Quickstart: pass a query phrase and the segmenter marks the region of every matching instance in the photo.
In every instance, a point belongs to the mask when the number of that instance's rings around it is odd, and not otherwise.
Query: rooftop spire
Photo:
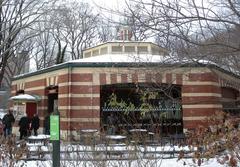
[[[125,26],[119,28],[118,37],[119,40],[127,41],[131,41],[132,36],[132,32],[130,28],[131,27]]]

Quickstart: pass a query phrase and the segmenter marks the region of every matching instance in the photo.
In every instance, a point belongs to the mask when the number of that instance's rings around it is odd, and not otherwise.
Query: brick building
[[[110,95],[114,92],[123,99],[132,101],[135,104],[139,103],[139,96],[137,90],[142,89],[156,91],[159,93],[159,97],[154,100],[156,117],[166,108],[171,108],[175,107],[176,110],[171,110],[164,119],[170,119],[176,121],[163,124],[165,133],[169,125],[175,129],[168,132],[172,133],[181,133],[186,129],[193,128],[204,123],[203,121],[209,116],[223,110],[234,112],[239,112],[238,108],[240,77],[226,71],[214,65],[210,65],[191,63],[184,63],[172,62],[168,60],[168,52],[164,49],[150,42],[119,42],[108,42],[85,50],[83,54],[84,58],[79,60],[72,61],[38,71],[15,77],[12,83],[12,96],[24,93],[24,94],[37,95],[41,97],[41,101],[31,102],[27,102],[23,104],[29,116],[38,111],[41,121],[41,127],[44,128],[43,123],[45,116],[53,112],[56,108],[60,111],[61,131],[62,138],[66,138],[70,134],[82,129],[96,128],[100,130],[108,123],[106,119],[107,115],[111,112],[128,117],[122,113],[124,111],[113,111],[106,103]],[[12,103],[13,108],[17,103]],[[169,92],[167,96],[164,92]]]

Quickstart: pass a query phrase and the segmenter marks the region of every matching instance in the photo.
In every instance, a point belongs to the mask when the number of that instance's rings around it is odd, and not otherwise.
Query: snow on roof
[[[214,62],[209,60],[204,59],[190,58],[182,58],[184,59],[178,58],[177,61],[183,63],[196,63],[208,65],[209,64],[218,66],[219,65]]]
[[[128,53],[122,54],[124,53],[117,53],[115,54],[107,54],[89,57],[87,58],[73,60],[59,64],[54,65],[37,71],[27,73],[19,75],[14,77],[14,80],[43,73],[47,71],[52,71],[54,70],[63,68],[68,67],[68,65],[72,66],[72,64],[76,64],[90,66],[94,65],[109,64],[113,63],[114,64],[125,64],[133,63],[131,64],[140,63],[150,63],[156,63],[170,65],[187,65],[196,66],[200,65],[218,68],[218,69],[223,70],[228,73],[230,72],[230,74],[235,76],[236,77],[233,72],[229,71],[229,69],[224,68],[213,62],[208,60],[198,59],[190,59],[177,57],[170,54],[171,55],[158,55],[146,54]]]
[[[24,94],[19,94],[21,95],[17,95],[10,98],[10,100],[17,101],[39,101],[40,99],[41,98],[34,95]]]
[[[96,56],[70,61],[72,63],[89,62],[97,62],[95,63],[102,62],[118,63],[127,62],[129,63],[134,62],[154,62],[162,62],[165,60],[164,56],[159,55],[141,54],[105,54],[107,55],[102,55]]]
[[[164,63],[171,64],[178,63],[180,64],[193,63],[206,64],[204,65],[210,64],[217,65],[217,64],[208,60],[198,59],[183,59],[175,57],[169,56],[158,55],[146,54],[123,54],[119,53],[121,54],[109,54],[94,56],[86,58],[69,61],[71,63]]]

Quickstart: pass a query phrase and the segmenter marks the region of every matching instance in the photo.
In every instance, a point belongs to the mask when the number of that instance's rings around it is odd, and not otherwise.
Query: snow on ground
[[[61,160],[60,165],[66,167],[95,167],[99,166],[110,167],[187,167],[198,166],[194,164],[191,158],[179,160],[176,159],[177,155],[173,158],[164,155],[160,153],[151,154],[148,156],[142,152],[147,151],[174,151],[172,150],[178,151],[180,150],[189,151],[189,147],[185,146],[186,147],[170,146],[171,145],[163,146],[131,146],[124,144],[118,144],[108,145],[107,147],[103,144],[95,145],[95,147],[83,145],[63,144],[62,142],[61,146],[61,150],[69,151],[68,155],[61,155]],[[139,151],[137,157],[142,157],[138,159],[131,159],[129,160],[117,158],[112,160],[107,160],[103,157],[107,155],[102,155],[102,159],[97,161],[92,161],[93,155],[89,151],[93,149],[97,151],[112,150],[126,150],[126,149],[130,151],[136,149]],[[19,161],[14,167],[52,167],[52,160],[46,160],[44,161]],[[41,146],[41,151],[47,151],[52,149],[51,144],[47,146],[36,143],[26,143],[32,150],[36,150]],[[205,161],[201,166],[204,167],[223,167],[223,165],[219,164],[216,159],[210,159],[209,161]],[[37,136],[31,136],[30,138],[38,139],[49,138],[49,136],[43,135],[39,135]],[[75,151],[82,150],[87,151],[87,153],[77,153],[77,157]],[[51,154],[47,154],[44,158],[51,159]],[[67,157],[70,157],[71,160],[62,160]],[[86,159],[84,161],[84,155]]]
[[[114,161],[96,162],[84,161],[80,162],[76,161],[65,162],[61,162],[61,166],[68,167],[81,167],[79,166],[89,167],[102,166],[99,164],[101,164],[105,167],[137,167],[141,166],[148,167],[188,167],[193,166],[193,163],[191,159],[177,161],[176,157],[172,159],[152,160],[152,162],[149,162],[149,160],[136,160],[129,162],[131,161]],[[21,164],[24,167],[52,167],[52,162],[50,161],[31,161],[25,162],[21,161],[14,167],[22,167]],[[201,166],[204,167],[223,167],[223,165],[219,164],[215,159],[204,162]],[[186,165],[184,165],[184,161],[186,161]]]
[[[154,155],[157,156],[151,159],[145,158],[129,160],[119,159],[117,158],[113,160],[108,160],[106,161],[103,157],[103,160],[99,161],[91,161],[92,157],[88,157],[90,156],[86,154],[83,154],[83,156],[76,156],[75,154],[71,153],[67,155],[72,157],[70,158],[75,160],[67,160],[63,161],[63,160],[65,156],[61,156],[61,163],[60,161],[61,166],[68,167],[77,167],[81,166],[86,167],[95,167],[99,166],[110,167],[188,167],[193,166],[194,163],[193,163],[191,159],[184,159],[179,161],[175,158],[162,159],[163,155],[159,154],[160,155]],[[52,167],[52,161],[50,160],[46,160],[44,161],[20,161],[14,166],[17,167]],[[201,166],[206,167],[224,167],[218,163],[215,159],[213,159],[203,163]],[[47,155],[49,156],[45,156],[45,158],[47,157],[51,159],[51,155]],[[85,158],[88,159],[90,158],[90,160],[81,160]],[[119,146],[114,149],[119,150]],[[41,150],[47,150],[45,146],[45,148]],[[185,163],[187,165],[184,165],[184,161]],[[75,159],[73,158],[76,157]],[[77,159],[80,158],[79,160]]]
[[[49,139],[50,137],[50,135],[48,135],[40,134],[36,136],[31,136],[27,138],[29,139]]]

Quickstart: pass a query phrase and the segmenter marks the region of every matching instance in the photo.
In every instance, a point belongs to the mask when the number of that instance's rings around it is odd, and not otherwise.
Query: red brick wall
[[[192,73],[188,74],[189,80],[190,81],[207,81],[218,82],[218,77],[215,73],[209,72],[201,73],[201,70],[200,73]]]
[[[142,75],[140,75],[146,71],[135,70],[130,72],[126,70],[122,71],[118,68],[117,72],[112,71],[104,73],[104,68],[101,72],[93,71],[92,68],[89,72],[83,73],[77,73],[76,71],[70,75],[57,73],[58,77],[59,107],[62,120],[61,121],[61,128],[64,130],[78,128],[100,128],[100,122],[96,121],[85,121],[89,118],[95,118],[100,120],[100,86],[107,84],[124,83],[151,82],[175,84],[182,86],[182,98],[183,110],[184,128],[191,128],[195,127],[199,124],[205,124],[200,120],[205,116],[209,116],[217,112],[221,111],[220,103],[220,99],[222,91],[220,86],[218,86],[218,76],[210,72],[201,72],[203,71],[189,73],[184,71],[173,73],[169,70],[168,72],[159,73],[155,71],[152,73],[148,71]],[[40,116],[43,118],[43,114],[46,110],[47,105],[46,78],[42,76],[42,78],[29,82],[25,82],[25,89],[33,89],[39,87],[44,87],[41,89],[32,90],[25,92],[31,94],[37,94],[46,98],[38,104]],[[12,87],[12,91],[16,91],[18,86],[14,85]],[[226,96],[232,96],[230,92],[226,92]],[[70,122],[68,122],[68,117],[71,117]],[[69,87],[68,83],[73,83]],[[26,79],[22,79],[23,82]],[[70,90],[70,96],[68,95]],[[203,107],[205,106],[211,106],[209,107]],[[185,77],[183,81],[183,76]]]
[[[182,86],[182,90],[183,118],[184,128],[187,129],[191,128],[195,128],[199,125],[206,125],[203,120],[206,120],[208,116],[211,116],[222,110],[221,104],[220,99],[221,101],[221,88],[218,84],[218,78],[215,74],[211,73],[191,73],[189,74],[188,75],[188,84]],[[193,83],[192,85],[190,84]]]

